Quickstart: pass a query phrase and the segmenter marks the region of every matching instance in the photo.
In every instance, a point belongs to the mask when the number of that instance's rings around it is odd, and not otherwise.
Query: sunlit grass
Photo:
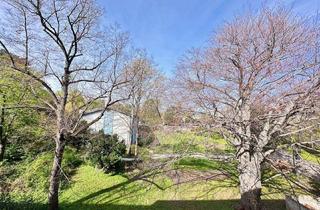
[[[228,163],[196,158],[183,158],[173,164],[173,168],[183,171],[190,171],[200,173],[204,173],[210,171],[225,171],[230,176],[220,179],[208,179],[188,181],[178,184],[165,173],[158,174],[157,176],[148,177],[148,180],[130,180],[127,174],[106,174],[101,171],[89,165],[83,164],[69,178],[71,182],[66,187],[62,187],[60,191],[60,197],[61,209],[75,210],[106,209],[119,210],[161,209],[165,210],[172,209],[215,209],[219,210],[232,209],[240,197],[239,190],[237,183],[238,177],[235,163]],[[227,142],[217,135],[198,134],[194,132],[177,133],[168,134],[160,133],[157,134],[161,145],[154,148],[144,148],[138,152],[145,158],[150,155],[150,151],[167,153],[185,152],[187,147],[192,152],[211,152],[211,154],[222,152],[227,153],[230,146]],[[47,201],[47,195],[46,188],[41,185],[37,186],[33,186],[35,192],[42,192],[33,196],[31,191],[26,196],[24,192],[16,192],[15,196],[12,201],[21,204],[21,201],[36,202],[37,209],[46,209],[40,205],[45,205]],[[264,186],[263,191],[264,194],[263,199],[283,199],[283,194],[275,192]],[[33,198],[28,201],[25,199],[29,196]],[[279,202],[275,202],[275,205],[283,205]],[[211,146],[214,150],[208,150]],[[49,168],[52,164],[46,164]],[[280,206],[274,209],[282,209]]]
[[[90,166],[81,166],[73,179],[74,184],[73,184],[66,190],[61,193],[61,201],[66,209],[75,209],[77,206],[95,204],[103,205],[105,204],[122,206],[152,206],[159,201],[178,200],[203,200],[238,199],[239,196],[237,188],[218,187],[222,184],[217,181],[212,181],[192,183],[187,183],[179,185],[173,185],[173,182],[169,178],[164,175],[151,178],[157,185],[156,185],[140,180],[132,182],[126,178],[120,175],[105,174],[98,170]],[[229,209],[234,202],[230,201],[230,203],[221,203],[228,208],[221,208],[223,209]],[[163,208],[155,206],[154,209],[161,209]],[[210,210],[210,205],[206,207]]]
[[[320,154],[317,155],[315,154],[310,153],[304,150],[302,150],[300,154],[303,159],[311,162],[316,164],[320,164]]]
[[[177,132],[167,133],[159,131],[156,134],[158,141],[159,139],[160,146],[154,148],[155,152],[160,153],[184,152],[195,153],[193,152],[208,153],[222,153],[227,152],[232,150],[232,147],[222,137],[217,134],[203,133],[198,133],[190,131],[184,132]]]

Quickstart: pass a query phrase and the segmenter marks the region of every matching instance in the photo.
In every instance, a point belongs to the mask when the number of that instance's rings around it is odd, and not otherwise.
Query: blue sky
[[[234,15],[240,15],[249,10],[257,10],[263,5],[268,5],[281,4],[294,9],[298,13],[308,16],[320,9],[320,0],[276,0],[272,1],[244,0],[98,0],[98,3],[103,6],[106,12],[103,19],[107,23],[118,23],[122,30],[128,31],[132,42],[135,47],[145,49],[153,58],[159,69],[169,75],[173,72],[178,59],[182,56],[184,52],[192,47],[198,47],[204,45],[212,33],[221,26],[224,22],[232,19]]]

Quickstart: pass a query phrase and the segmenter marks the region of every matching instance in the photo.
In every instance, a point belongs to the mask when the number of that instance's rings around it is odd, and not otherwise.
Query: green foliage
[[[4,161],[0,163],[0,202],[9,202],[10,200],[10,192],[11,184],[13,181],[13,180],[17,178],[17,169],[13,166],[5,161]]]
[[[52,148],[54,148],[53,142],[51,138],[44,129],[40,125],[46,117],[41,114],[34,114],[30,109],[30,115],[24,115],[28,122],[23,122],[18,118],[16,118],[16,124],[10,130],[7,134],[8,139],[7,148],[5,154],[5,159],[10,162],[15,161],[19,161],[23,160],[28,157],[32,157],[42,152],[47,151],[52,151]]]
[[[5,153],[5,159],[11,161],[22,160],[28,151],[36,149],[38,154],[43,149],[35,146],[35,145],[44,139],[46,135],[45,130],[41,128],[40,123],[46,121],[46,115],[39,113],[37,110],[29,108],[36,105],[41,107],[42,105],[37,98],[47,98],[47,93],[37,83],[33,83],[26,75],[17,72],[7,67],[9,60],[8,56],[0,52],[0,114],[1,120],[0,122],[3,129],[1,133],[0,139],[5,139],[7,143],[8,154]],[[31,91],[31,86],[33,87]]]
[[[67,145],[71,147],[76,149],[78,152],[82,153],[86,151],[90,142],[90,138],[91,140],[94,136],[94,134],[90,133],[90,130],[88,129],[80,133],[76,136],[69,136],[68,138]],[[85,121],[81,121],[79,127],[84,126],[88,123]]]
[[[121,159],[124,155],[126,151],[126,147],[124,143],[119,141],[117,136],[115,135],[109,135],[101,134],[96,138],[92,139],[90,142],[91,147],[88,156],[92,163],[102,169],[106,172],[113,171],[119,172],[119,171],[123,170],[124,166],[124,164]]]
[[[8,161],[20,161],[24,159],[26,154],[22,146],[18,144],[10,143],[7,147],[5,155],[5,159]]]
[[[82,160],[80,156],[76,151],[77,150],[67,147],[65,150],[63,158],[62,165],[63,169],[66,174],[66,175],[71,174],[72,174],[73,170],[80,166],[83,161]]]
[[[24,162],[17,165],[17,173],[19,176],[13,181],[12,186],[12,191],[11,195],[15,200],[26,201],[30,201],[45,202],[48,188],[49,186],[49,179],[52,165],[53,161],[53,153],[45,152],[36,157],[34,160],[27,160]],[[64,154],[64,158],[62,162],[61,185],[63,189],[69,186],[69,182],[75,170],[82,162],[79,156],[77,155],[75,150],[67,147]]]

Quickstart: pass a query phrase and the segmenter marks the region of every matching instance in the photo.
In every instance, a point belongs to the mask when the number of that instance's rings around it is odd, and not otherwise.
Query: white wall
[[[110,112],[113,112],[112,129],[112,134],[117,134],[120,140],[124,140],[126,144],[130,143],[131,134],[130,127],[130,117],[121,113],[113,111]],[[104,129],[104,122],[106,114],[102,117],[102,118],[92,125],[89,127],[95,132],[97,132],[103,129]],[[97,112],[90,114],[83,117],[83,120],[90,122],[95,119],[100,115],[100,112]]]
[[[102,118],[97,121],[97,122],[90,126],[90,127],[93,131],[97,132],[103,129],[103,123],[104,119]],[[83,117],[83,120],[87,121],[88,123],[92,121],[97,118],[100,114],[100,112],[97,112],[90,114]]]
[[[117,134],[118,135],[120,139],[124,140],[127,145],[128,143],[129,145],[131,136],[130,125],[130,117],[126,115],[122,114],[118,112],[114,112],[113,125],[113,134]]]

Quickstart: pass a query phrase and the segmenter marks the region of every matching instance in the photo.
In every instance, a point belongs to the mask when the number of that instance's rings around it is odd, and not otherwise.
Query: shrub
[[[139,129],[138,144],[140,147],[147,146],[151,145],[156,139],[156,137],[151,127],[145,125],[141,125],[140,124]]]
[[[89,157],[92,163],[107,172],[113,171],[116,172],[122,171],[124,168],[124,164],[122,160],[121,159],[124,155],[126,151],[126,147],[124,143],[119,141],[117,136],[115,135],[108,135],[102,134],[98,136],[100,137],[95,138],[90,141],[91,147]]]
[[[7,144],[6,152],[5,155],[5,159],[10,162],[15,161],[20,161],[24,159],[25,157],[25,151],[24,151],[22,146],[17,144]]]

